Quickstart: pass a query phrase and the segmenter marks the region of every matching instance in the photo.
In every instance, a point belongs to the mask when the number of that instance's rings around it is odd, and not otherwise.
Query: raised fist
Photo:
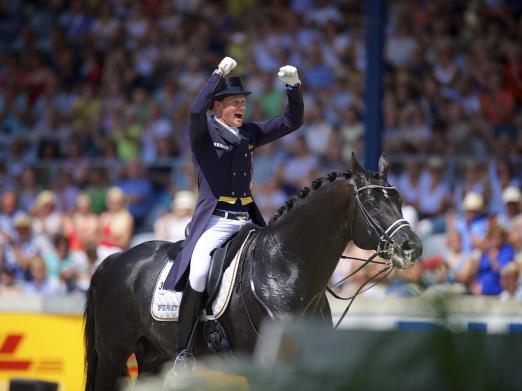
[[[291,86],[295,86],[301,83],[298,76],[297,69],[293,66],[287,65],[280,68],[278,74],[279,79],[285,83]]]
[[[233,59],[230,57],[227,57],[223,58],[218,66],[218,72],[224,77],[225,77],[237,66],[237,62]]]

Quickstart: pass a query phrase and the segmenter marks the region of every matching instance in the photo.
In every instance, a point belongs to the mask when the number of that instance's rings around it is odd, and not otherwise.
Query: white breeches
[[[212,216],[207,226],[205,231],[201,236],[196,244],[192,254],[191,261],[189,279],[191,288],[199,292],[204,292],[206,288],[207,278],[210,265],[212,250],[218,247],[222,244],[233,234],[239,231],[241,227],[250,222],[245,220],[235,220],[227,219],[217,216]]]

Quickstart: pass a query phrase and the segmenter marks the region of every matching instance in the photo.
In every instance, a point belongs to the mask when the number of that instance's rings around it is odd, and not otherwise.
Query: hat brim
[[[214,100],[221,100],[225,98],[230,96],[234,96],[238,95],[247,96],[251,94],[253,92],[247,91],[223,91],[214,95]]]

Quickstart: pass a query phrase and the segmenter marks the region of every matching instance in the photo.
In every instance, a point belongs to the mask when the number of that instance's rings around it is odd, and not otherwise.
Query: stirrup
[[[192,352],[188,351],[189,350],[184,349],[177,355],[174,362],[173,371],[175,376],[177,376],[180,370],[183,371],[190,369],[191,371],[195,370],[197,365],[196,360]]]

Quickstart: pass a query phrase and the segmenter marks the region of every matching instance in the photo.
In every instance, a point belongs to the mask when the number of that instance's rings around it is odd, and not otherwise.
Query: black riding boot
[[[195,363],[192,352],[192,346],[189,346],[192,333],[195,328],[195,324],[202,309],[202,301],[203,293],[195,291],[190,286],[188,282],[183,292],[183,293],[178,316],[178,345],[177,356],[175,362],[175,366],[185,367],[192,366],[189,362]]]

